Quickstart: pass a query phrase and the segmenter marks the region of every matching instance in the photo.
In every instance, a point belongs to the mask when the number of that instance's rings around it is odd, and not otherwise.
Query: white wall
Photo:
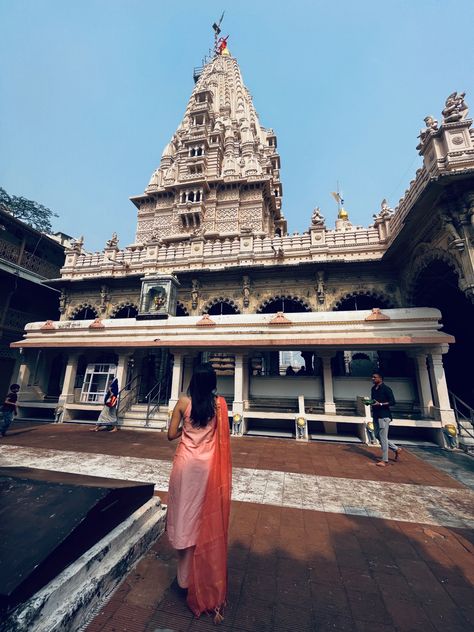
[[[334,389],[334,397],[337,399],[354,399],[358,396],[366,397],[370,396],[372,382],[370,378],[360,377],[333,377]],[[401,402],[411,402],[417,399],[415,386],[410,378],[399,378],[395,377],[386,379],[386,384],[392,389],[396,401]]]
[[[321,377],[307,376],[250,376],[250,397],[281,397],[296,398],[300,395],[314,399],[321,399],[323,394]]]
[[[314,399],[323,399],[322,377],[309,376],[250,376],[250,397],[272,397],[295,398],[301,395]],[[335,399],[355,400],[357,396],[365,397],[370,396],[372,382],[370,378],[362,377],[333,377]],[[386,384],[393,390],[396,402],[411,402],[417,400],[415,384],[408,378],[387,378]],[[233,378],[219,377],[218,382],[220,390],[220,380]]]

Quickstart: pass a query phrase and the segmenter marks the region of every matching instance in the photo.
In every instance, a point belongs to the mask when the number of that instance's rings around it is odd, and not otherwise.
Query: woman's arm
[[[173,411],[170,423],[168,430],[168,440],[171,441],[181,436],[182,432],[182,428],[179,428],[179,425],[184,415],[187,406],[190,400],[186,397],[181,397],[178,401]]]

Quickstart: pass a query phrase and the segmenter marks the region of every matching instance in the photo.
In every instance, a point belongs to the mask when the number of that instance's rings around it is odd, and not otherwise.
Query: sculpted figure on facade
[[[198,279],[192,279],[191,284],[192,282],[191,294],[192,304],[192,308],[193,310],[197,309],[199,296],[200,284]]]
[[[317,271],[317,278],[316,293],[318,300],[319,304],[324,304],[325,300],[325,293],[326,295],[324,280],[324,271],[320,270],[322,271]]]
[[[250,303],[250,278],[248,275],[244,275],[242,279],[242,286],[243,304],[245,308],[248,308]]]
[[[316,207],[313,211],[311,219],[312,226],[315,227],[320,228],[324,228],[325,226],[325,219],[323,215],[322,215],[319,207]]]
[[[72,239],[70,247],[67,251],[71,251],[80,254],[82,253],[84,242],[84,238],[85,237],[81,236],[77,239]]]
[[[424,118],[425,126],[420,132],[419,136],[420,140],[420,144],[418,148],[422,146],[431,133],[438,130],[438,121],[431,115],[429,115]]]
[[[106,312],[108,299],[108,289],[106,285],[101,285],[100,292],[100,310],[103,315]]]
[[[60,292],[59,305],[59,310],[60,314],[64,314],[66,312],[68,301],[68,296],[65,288],[63,287]]]
[[[443,118],[443,123],[457,122],[465,119],[468,112],[468,108],[464,101],[465,93],[453,92],[446,100],[445,107],[442,112]]]
[[[106,248],[118,248],[118,244],[119,240],[116,232],[113,232],[112,235],[111,239],[109,239],[106,243]]]

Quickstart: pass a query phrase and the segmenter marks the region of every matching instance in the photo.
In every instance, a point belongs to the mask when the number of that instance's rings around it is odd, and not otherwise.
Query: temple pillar
[[[417,386],[421,411],[422,415],[428,418],[431,414],[431,409],[433,405],[433,400],[431,391],[430,380],[427,364],[427,355],[425,351],[417,351],[413,357],[415,362]]]
[[[182,386],[183,370],[183,356],[182,352],[175,352],[173,365],[171,391],[169,403],[169,410],[172,411],[177,403],[178,401]]]
[[[67,403],[74,403],[74,389],[77,371],[78,357],[78,352],[69,353],[65,371],[61,394],[59,398],[58,402],[61,406]]]
[[[118,387],[120,391],[125,386],[125,382],[127,369],[128,357],[128,353],[120,353],[119,355],[116,372],[115,376],[118,381]]]
[[[324,414],[336,414],[336,409],[334,398],[333,380],[332,373],[331,360],[334,355],[331,351],[324,353],[318,353],[322,360],[323,378],[324,406]],[[337,426],[335,422],[331,422],[323,421],[326,434],[337,434]]]
[[[234,398],[232,408],[233,413],[243,413],[244,387],[244,355],[241,353],[236,353],[235,356],[234,390]]]
[[[20,386],[20,394],[21,394],[28,390],[28,386],[30,385],[31,371],[31,366],[28,360],[28,354],[22,355],[22,357],[18,373],[18,377],[17,379]]]
[[[194,371],[194,366],[195,360],[197,353],[192,353],[186,355],[183,359],[183,370],[181,391],[186,392],[188,388]]]
[[[244,354],[243,357],[243,409],[247,409],[249,405],[249,389],[250,385],[249,366],[249,356]]]
[[[442,423],[456,423],[454,412],[451,407],[442,358],[442,355],[448,351],[448,345],[441,345],[431,350],[428,356],[428,364],[433,392],[434,403]]]

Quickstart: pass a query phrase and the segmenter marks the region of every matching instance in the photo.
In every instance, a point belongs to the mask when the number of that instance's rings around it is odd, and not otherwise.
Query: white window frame
[[[87,366],[84,376],[80,399],[81,403],[102,403],[104,397],[107,390],[107,387],[111,378],[115,378],[117,370],[117,366],[115,364],[107,363],[90,363]],[[102,390],[90,390],[93,386],[95,376],[105,376],[104,389]]]

